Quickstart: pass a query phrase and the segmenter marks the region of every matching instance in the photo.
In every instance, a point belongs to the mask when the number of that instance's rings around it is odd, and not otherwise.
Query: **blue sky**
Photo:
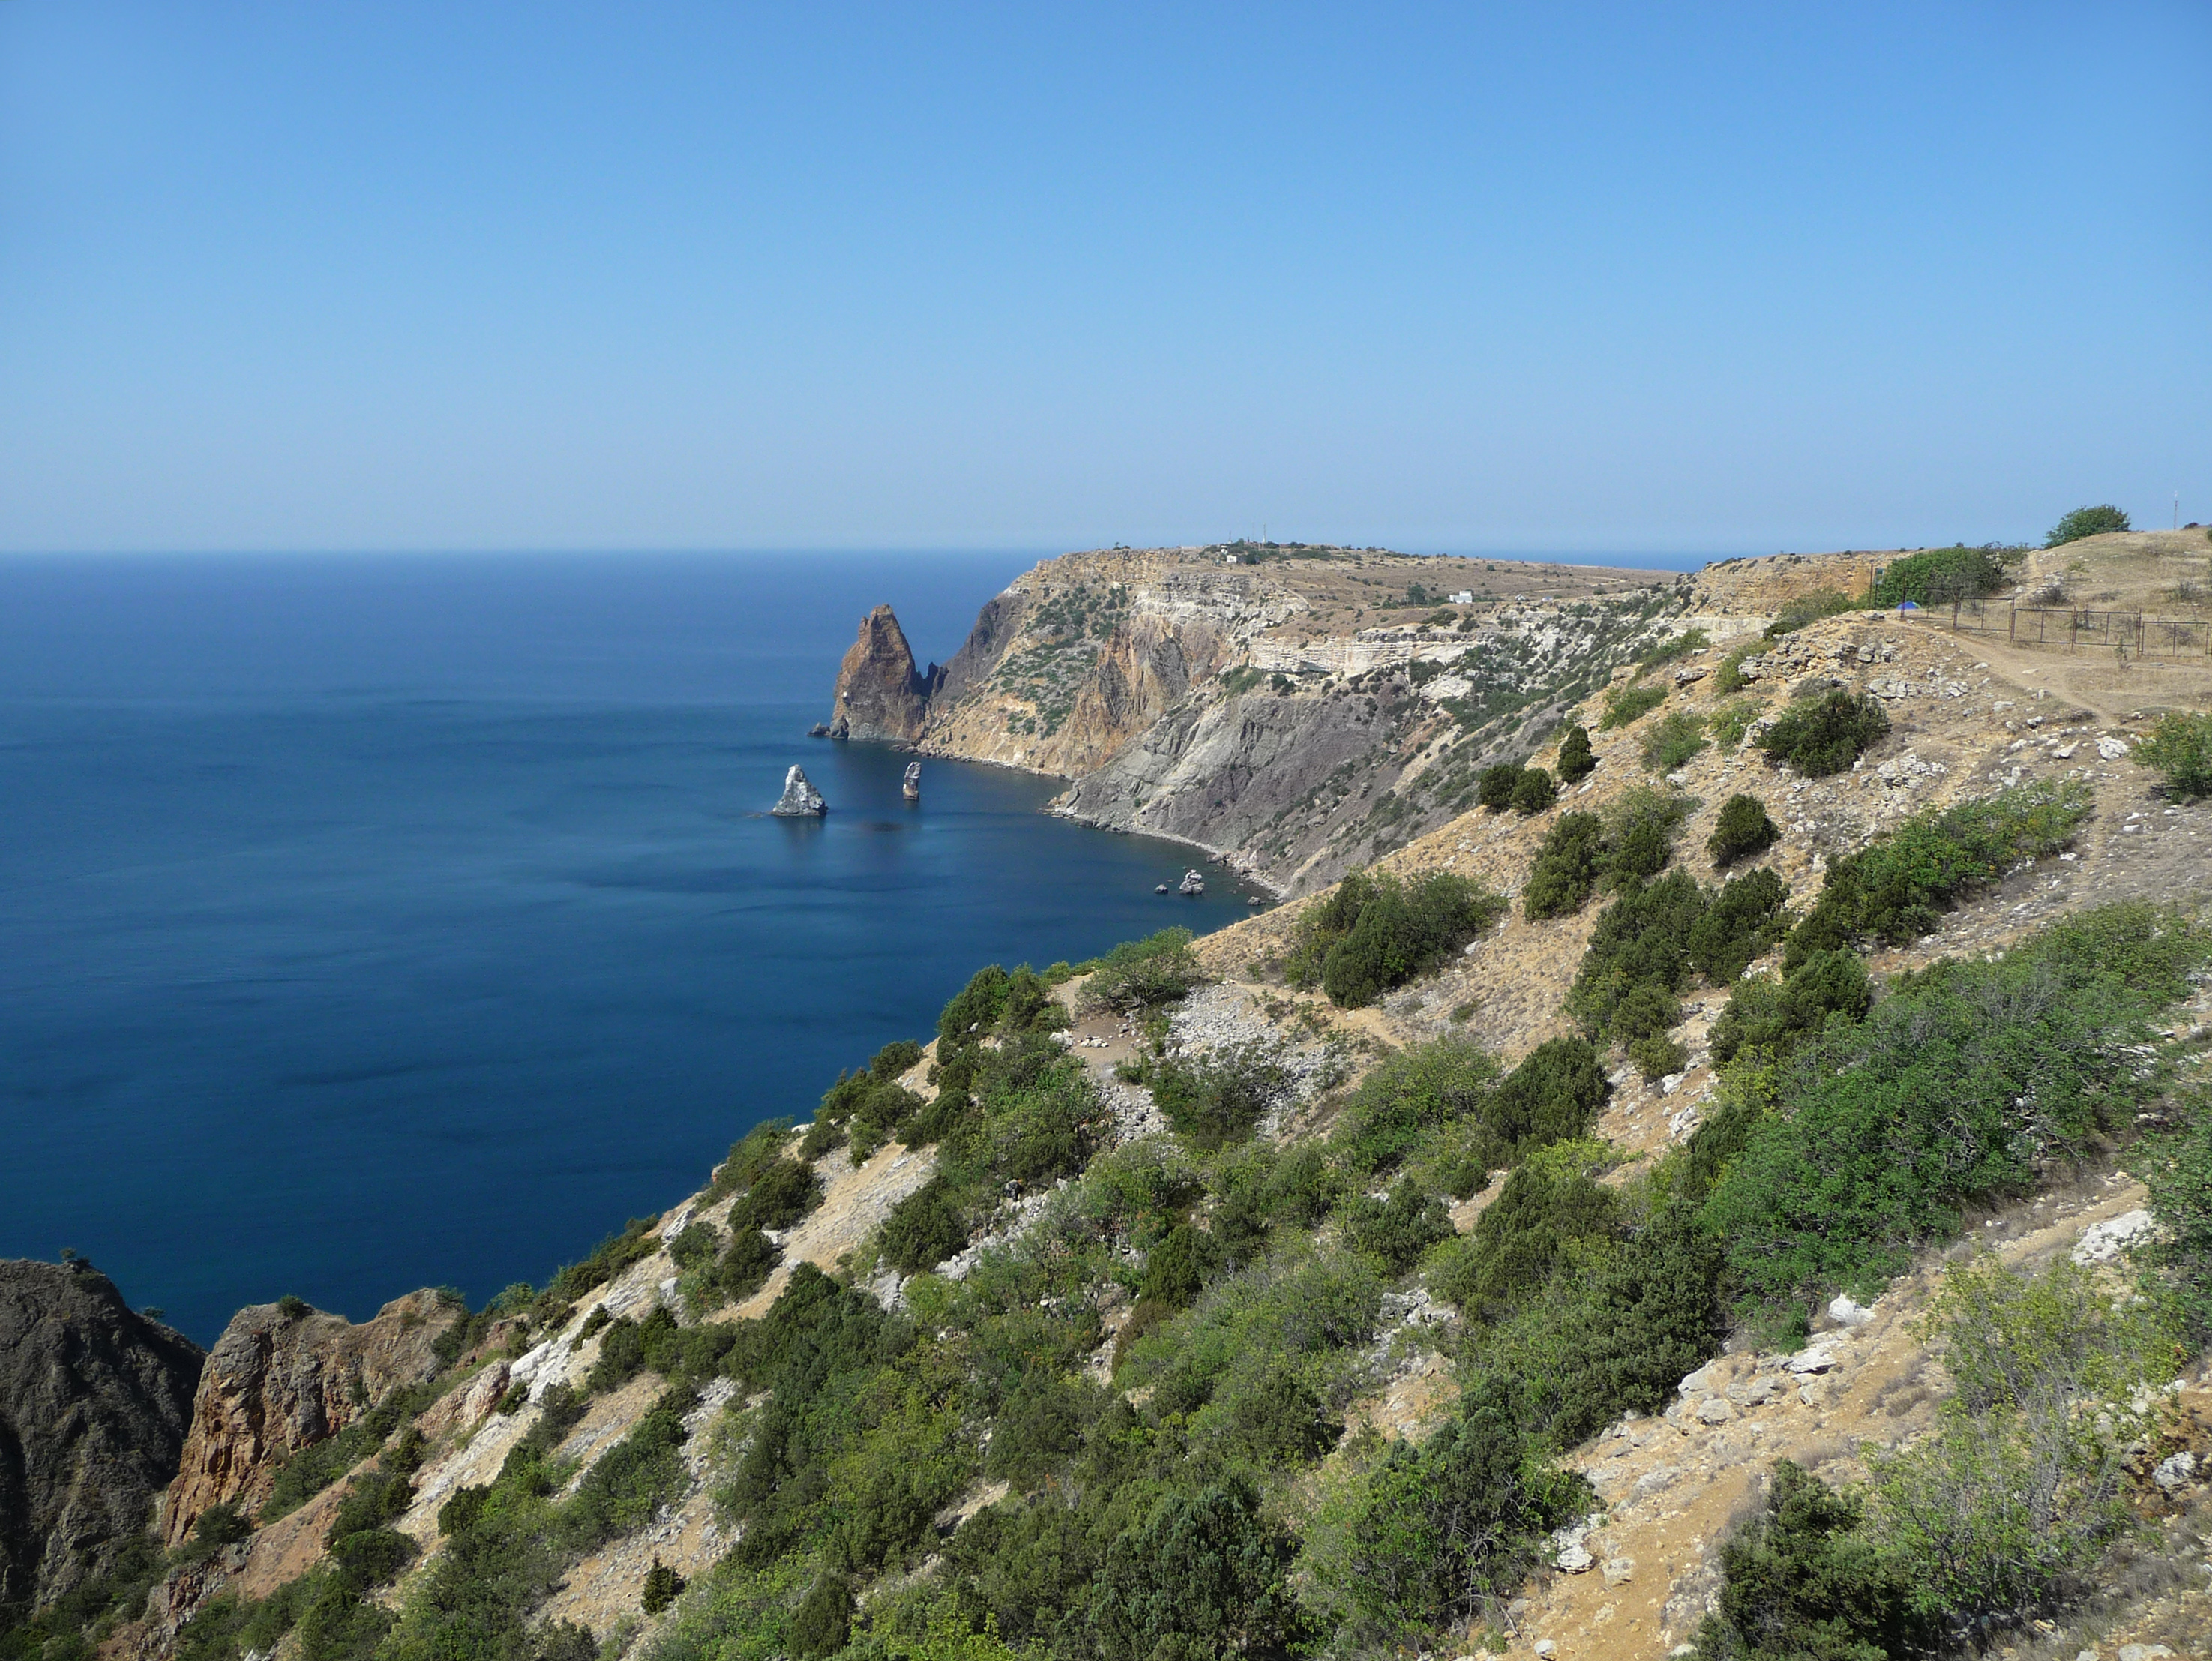
[[[2212,514],[2212,7],[2171,5],[1064,7],[248,5],[11,2],[0,8],[0,549],[1068,547],[1259,534],[1437,550],[1720,553],[2034,536],[2080,502],[2115,500],[2147,524]]]

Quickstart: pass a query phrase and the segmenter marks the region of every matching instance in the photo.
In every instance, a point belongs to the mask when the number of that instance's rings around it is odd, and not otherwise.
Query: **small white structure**
[[[1462,590],[1453,593],[1449,597],[1449,603],[1459,605],[1472,605],[1475,599],[1472,590]]]

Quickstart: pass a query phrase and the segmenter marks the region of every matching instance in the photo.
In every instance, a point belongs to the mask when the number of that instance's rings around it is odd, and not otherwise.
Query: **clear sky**
[[[0,3],[0,549],[1067,547],[1260,534],[1437,550],[1720,553],[2036,537],[2067,508],[2110,499],[2147,523],[2212,516],[2212,4],[2179,4],[1061,6],[274,4]]]

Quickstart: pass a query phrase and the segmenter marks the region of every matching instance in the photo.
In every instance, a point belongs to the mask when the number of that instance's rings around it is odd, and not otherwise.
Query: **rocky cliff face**
[[[940,672],[933,666],[928,676],[918,672],[908,644],[890,605],[878,605],[862,622],[855,642],[842,659],[834,693],[830,727],[835,737],[864,739],[912,740],[921,734],[933,687]]]
[[[0,1606],[42,1604],[106,1566],[118,1542],[146,1529],[155,1500],[176,1470],[204,1354],[180,1333],[131,1311],[109,1279],[88,1267],[0,1261]]]
[[[235,1315],[207,1358],[190,1411],[189,1429],[164,1518],[164,1542],[174,1545],[187,1536],[198,1517],[216,1505],[232,1500],[250,1512],[269,1497],[276,1469],[289,1456],[342,1430],[390,1390],[425,1381],[439,1370],[434,1342],[454,1317],[433,1292],[424,1289],[386,1305],[372,1321],[359,1324],[310,1309],[295,1316],[276,1303],[250,1306]]]
[[[1370,551],[1301,550],[1295,557],[1255,557],[1221,548],[1075,553],[1041,563],[988,603],[952,664],[918,677],[886,607],[872,613],[838,677],[837,709],[854,736],[896,736],[926,753],[1012,765],[1073,781],[1054,810],[1091,823],[1181,837],[1228,854],[1239,867],[1283,892],[1306,892],[1441,822],[1463,807],[1480,766],[1528,755],[1571,702],[1685,604],[1685,593],[1639,575],[1497,562],[1419,560]]]

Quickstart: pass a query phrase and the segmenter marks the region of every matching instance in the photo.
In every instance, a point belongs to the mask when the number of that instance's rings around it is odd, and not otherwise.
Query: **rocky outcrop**
[[[911,741],[921,735],[933,688],[942,675],[933,666],[927,675],[918,672],[908,642],[890,605],[881,604],[862,620],[855,642],[842,659],[834,691],[830,732],[835,737],[861,739]]]
[[[0,1606],[42,1604],[106,1566],[118,1542],[147,1529],[156,1497],[177,1469],[204,1354],[183,1335],[129,1310],[112,1282],[88,1265],[0,1261]]]
[[[209,1354],[191,1408],[190,1427],[167,1508],[163,1536],[171,1545],[184,1540],[200,1515],[216,1505],[232,1500],[250,1512],[268,1498],[277,1467],[293,1454],[342,1430],[392,1390],[426,1381],[440,1369],[434,1342],[456,1315],[435,1293],[427,1288],[387,1304],[372,1321],[356,1325],[340,1317],[281,1303],[251,1306],[238,1312]]]
[[[770,810],[772,815],[784,817],[817,817],[827,812],[826,800],[812,787],[799,766],[793,765],[788,769],[782,793],[778,801]]]

